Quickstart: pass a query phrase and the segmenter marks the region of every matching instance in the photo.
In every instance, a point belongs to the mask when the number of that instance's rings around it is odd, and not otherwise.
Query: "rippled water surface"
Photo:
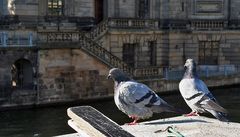
[[[74,133],[74,131],[67,124],[68,117],[66,113],[66,109],[71,106],[62,106],[44,108],[40,108],[19,110],[4,111],[0,112],[0,137],[43,137],[54,136],[63,134]],[[236,87],[221,88],[212,90],[212,92],[222,106],[228,110],[230,119],[235,122],[240,122],[240,86]],[[132,122],[129,118],[121,112],[117,110],[116,106],[114,104],[113,99],[108,101],[99,101],[94,103],[84,104],[77,104],[80,105],[89,105],[94,107],[115,121],[119,124],[123,124],[127,122]],[[175,93],[174,95],[161,95],[162,98],[170,104],[187,111],[190,111],[183,100],[179,93]],[[175,114],[167,113],[159,114],[155,114],[151,119],[165,118],[167,117],[176,116]],[[206,114],[207,117],[213,117],[210,115]],[[72,105],[73,106],[77,105]]]

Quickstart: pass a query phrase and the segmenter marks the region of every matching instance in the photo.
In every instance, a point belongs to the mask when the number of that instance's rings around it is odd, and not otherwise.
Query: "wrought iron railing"
[[[86,33],[86,36],[92,39],[92,40],[96,40],[98,37],[102,35],[106,32],[107,32],[108,24],[108,19],[107,19],[105,20],[104,20],[91,29],[90,31]]]
[[[119,58],[108,51],[97,43],[93,41],[89,38],[84,35],[85,34],[79,33],[79,37],[82,45],[81,47],[88,52],[89,52],[94,56],[95,56],[100,59],[107,64],[112,67],[117,67],[131,74],[133,74],[133,68],[132,68],[124,62]]]

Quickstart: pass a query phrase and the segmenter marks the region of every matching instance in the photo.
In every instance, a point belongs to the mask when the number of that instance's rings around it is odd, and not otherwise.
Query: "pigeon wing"
[[[207,96],[205,95],[202,99],[202,101],[198,104],[202,105],[200,106],[207,110],[214,110],[218,112],[227,113],[228,113],[227,110],[222,107],[216,102],[214,101],[216,100],[211,99]]]
[[[143,84],[132,81],[128,81],[130,82],[124,82],[124,83],[120,85],[119,90],[119,97],[127,104],[135,105],[136,106],[140,108],[147,106],[154,105],[160,105],[160,101],[162,101],[150,88]]]
[[[125,82],[124,85],[121,86],[120,94],[119,98],[120,97],[125,104],[133,105],[139,109],[150,108],[153,112],[157,113],[166,112],[173,112],[180,113],[180,111],[179,111],[160,98],[158,95],[147,86],[143,84],[135,82]]]
[[[216,100],[208,89],[205,83],[201,80],[196,80],[196,88],[199,92],[203,94],[203,96],[198,102],[201,106],[202,107],[205,109],[218,111],[219,112],[227,113],[227,111],[222,107],[218,104]]]

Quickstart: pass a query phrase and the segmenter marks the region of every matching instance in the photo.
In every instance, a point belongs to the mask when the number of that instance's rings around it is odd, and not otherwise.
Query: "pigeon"
[[[216,99],[214,97],[209,90],[205,83],[200,79],[199,78],[196,71],[196,64],[194,60],[192,59],[187,59],[184,66],[185,70],[185,72],[183,78],[180,82],[179,85],[179,89],[182,96],[187,104],[192,110],[193,111],[185,116],[199,116],[198,112],[199,113],[204,113],[208,112],[215,116],[218,120],[227,122],[229,120],[226,118],[227,114],[227,110],[220,106]]]
[[[177,113],[178,111],[162,99],[151,89],[147,86],[145,84],[139,83],[132,79],[125,73],[121,70],[117,68],[113,68],[109,71],[108,78],[109,79],[111,78],[114,82],[114,99],[115,103],[119,110],[120,110],[124,113],[129,116],[129,118],[133,119],[134,121],[130,123],[127,124],[129,125],[133,125],[137,124],[138,120],[150,118],[153,114],[154,113],[169,112],[173,112]]]

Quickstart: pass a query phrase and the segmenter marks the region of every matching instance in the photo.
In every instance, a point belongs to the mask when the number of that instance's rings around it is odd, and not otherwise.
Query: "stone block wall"
[[[39,53],[40,58],[39,59],[39,103],[66,101],[70,101],[84,99],[90,99],[110,96],[113,95],[113,88],[112,81],[106,79],[109,69],[105,64],[103,64],[98,60],[91,56],[90,56],[79,49],[51,49],[47,50],[40,50]]]

